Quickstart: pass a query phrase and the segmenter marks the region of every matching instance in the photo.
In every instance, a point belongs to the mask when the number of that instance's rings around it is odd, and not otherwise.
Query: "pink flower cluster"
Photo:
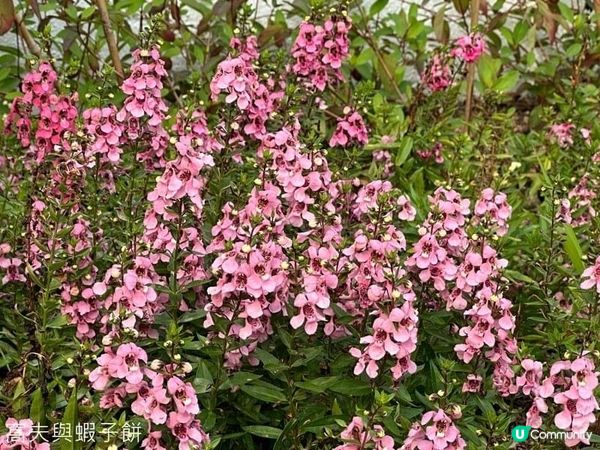
[[[361,417],[355,416],[345,429],[341,432],[340,437],[345,443],[336,447],[333,450],[359,450],[367,448],[371,448],[375,450],[395,450],[395,444],[393,438],[385,434],[384,428],[377,424],[373,425],[371,430],[366,425]]]
[[[92,137],[92,141],[87,149],[86,156],[91,157],[96,154],[106,159],[113,164],[119,163],[122,151],[120,146],[125,129],[124,125],[117,120],[117,109],[113,106],[107,106],[102,108],[93,108],[85,110],[83,114],[84,127],[88,135]]]
[[[129,396],[134,398],[130,406],[132,412],[146,419],[150,425],[149,437],[144,441],[143,448],[154,449],[164,448],[160,440],[162,433],[153,429],[157,426],[165,425],[178,442],[178,450],[192,450],[199,447],[203,448],[210,438],[204,431],[199,421],[196,417],[200,410],[193,386],[180,378],[190,370],[183,365],[165,364],[157,360],[148,365],[148,358],[146,352],[135,344],[120,344],[115,352],[111,347],[106,347],[103,354],[97,359],[99,366],[88,375],[94,389],[104,392],[100,404],[101,408],[123,407],[125,401]]]
[[[361,145],[364,145],[368,143],[368,132],[364,121],[362,117],[358,112],[347,107],[344,111],[345,116],[343,118],[339,118],[334,132],[330,139],[329,144],[330,147],[340,146],[345,147],[350,145],[355,142]]]
[[[595,261],[593,265],[585,269],[582,275],[584,279],[581,283],[580,287],[583,289],[595,289],[600,295],[600,256],[598,256]]]
[[[55,147],[64,147],[69,146],[67,136],[76,130],[75,120],[77,116],[77,109],[74,103],[78,100],[77,93],[70,97],[59,95],[56,86],[58,76],[50,64],[46,62],[40,62],[37,69],[27,74],[24,79],[21,88],[23,95],[14,99],[5,121],[5,132],[15,131],[22,146],[27,149],[35,155],[35,161],[39,163],[51,152],[55,151]]]
[[[162,99],[161,90],[163,88],[162,79],[167,76],[163,61],[156,46],[149,49],[136,49],[133,53],[133,62],[130,76],[124,81],[120,89],[127,95],[123,107],[116,113],[116,120],[123,125],[123,139],[132,142],[145,142],[140,151],[136,156],[138,161],[145,162],[148,168],[164,167],[164,153],[168,142],[168,135],[163,127],[162,123],[165,118],[168,108]],[[115,152],[112,148],[112,158],[116,158]],[[112,127],[110,131],[116,132]]]
[[[0,436],[0,450],[10,450],[14,449],[25,450],[50,450],[50,443],[40,443],[36,442],[36,434],[33,421],[29,419],[18,420],[13,418],[7,418],[5,425],[8,431],[5,435]]]
[[[273,331],[270,318],[275,314],[285,314],[290,282],[287,272],[289,265],[284,249],[292,242],[283,235],[283,213],[280,198],[281,190],[271,183],[266,182],[262,187],[253,189],[245,207],[238,211],[230,204],[225,205],[223,218],[212,228],[213,240],[206,250],[219,254],[211,266],[216,278],[216,284],[207,289],[211,301],[205,306],[207,312],[206,327],[213,327],[215,316],[225,317],[232,322],[228,334],[247,343],[239,349],[228,353],[226,365],[231,368],[238,367],[242,356],[248,356],[258,342],[264,342]],[[241,324],[233,322],[241,320]]]
[[[382,149],[374,151],[372,157],[373,161],[376,165],[380,166],[382,171],[381,174],[382,178],[388,178],[393,174],[394,164],[392,158],[392,154],[388,150]],[[381,136],[381,143],[385,145],[393,142],[393,137],[387,135]]]
[[[464,337],[464,342],[455,346],[458,357],[467,364],[477,355],[484,354],[494,365],[494,385],[503,396],[516,392],[513,381],[514,375],[511,368],[516,347],[512,332],[514,328],[514,317],[511,312],[512,303],[502,295],[502,287],[499,282],[501,270],[507,265],[507,261],[498,257],[496,250],[488,244],[494,239],[507,233],[507,223],[511,210],[504,194],[485,189],[475,204],[474,213],[470,218],[469,200],[464,199],[455,191],[438,188],[430,199],[432,210],[420,229],[421,238],[415,245],[406,265],[417,274],[420,282],[433,288],[432,294],[446,301],[446,309],[462,311],[469,324],[460,328],[459,335]],[[476,234],[479,229],[482,235]]]
[[[445,63],[440,55],[435,54],[432,58],[428,66],[421,76],[421,82],[433,92],[442,91],[448,88],[451,83],[451,74],[449,65]]]
[[[131,411],[155,424],[166,424],[178,442],[179,450],[185,450],[204,445],[208,438],[195,417],[198,413],[198,403],[192,386],[183,382],[176,373],[184,364],[166,364],[162,373],[158,374],[148,368],[145,352],[134,344],[123,343],[125,338],[143,335],[157,339],[158,331],[152,328],[155,316],[164,310],[169,299],[167,294],[159,291],[155,286],[165,286],[170,281],[164,276],[159,275],[155,266],[166,262],[175,263],[175,273],[171,275],[180,290],[193,289],[193,283],[207,278],[203,262],[205,252],[198,223],[202,216],[203,203],[202,194],[205,184],[204,173],[214,164],[211,153],[219,151],[223,147],[208,131],[204,112],[196,111],[181,111],[173,128],[176,135],[170,141],[175,146],[176,158],[165,164],[162,175],[158,177],[155,188],[148,194],[149,206],[144,217],[144,232],[140,243],[136,243],[133,251],[137,253],[132,266],[127,271],[115,265],[107,271],[104,281],[93,285],[93,294],[104,297],[103,307],[105,312],[101,319],[104,343],[123,342],[115,354],[108,347],[98,360],[99,366],[90,375],[91,386],[102,391],[111,379],[125,380],[122,384],[107,391],[103,397],[103,408],[121,407],[126,395],[137,394],[137,398],[131,405]],[[148,449],[160,449],[162,432],[151,430],[144,442]],[[178,306],[179,310],[188,310],[188,305],[183,301]],[[114,282],[114,289],[109,293],[110,281]]]
[[[557,212],[557,218],[566,223],[576,227],[588,224],[598,215],[594,206],[594,202],[598,195],[598,180],[586,173],[569,192],[566,199],[561,199],[560,207]]]
[[[365,371],[369,377],[374,378],[379,375],[379,367],[387,354],[396,362],[391,368],[393,379],[398,380],[407,373],[415,373],[416,365],[411,359],[411,354],[416,350],[418,314],[414,306],[415,294],[405,277],[406,273],[402,267],[400,254],[406,249],[406,241],[404,235],[393,223],[394,219],[405,221],[414,221],[416,211],[406,196],[398,194],[387,181],[374,181],[362,187],[354,199],[353,213],[358,221],[367,225],[356,231],[350,246],[342,250],[348,261],[347,265],[350,271],[347,276],[346,291],[341,297],[341,307],[356,317],[357,324],[364,322],[371,316],[377,317],[371,325],[371,333],[361,338],[360,343],[367,345],[362,349],[350,348],[351,355],[358,359],[353,373],[359,374]]]
[[[253,65],[258,59],[257,42],[256,37],[252,36],[243,41],[234,38],[231,43],[232,47],[240,53],[235,57],[229,56],[217,66],[217,70],[210,83],[211,99],[216,100],[222,92],[226,92],[225,103],[230,104],[235,103],[240,113],[236,121],[235,130],[242,129],[246,135],[259,140],[265,137],[267,131],[265,126],[270,115],[278,108],[280,100],[283,96],[283,91],[275,88],[282,88],[286,85],[282,82],[277,83],[271,76],[265,82],[261,82]],[[238,135],[237,139],[243,141],[242,137]]]
[[[552,125],[549,132],[550,136],[554,138],[557,142],[560,147],[565,148],[570,147],[573,143],[572,129],[575,129],[575,125],[567,122],[567,123],[558,124]]]
[[[62,271],[65,280],[61,287],[61,297],[62,301],[61,310],[64,315],[70,319],[69,323],[76,326],[76,334],[79,339],[92,338],[97,334],[93,326],[97,323],[100,313],[101,302],[97,297],[105,292],[98,288],[99,284],[95,283],[97,271],[90,256],[81,257],[80,255],[85,254],[92,248],[92,243],[96,237],[90,228],[90,222],[81,218],[76,220],[69,234],[69,239],[64,247],[65,254],[70,257],[72,264],[64,266]],[[82,278],[80,274],[84,272],[88,272]]]
[[[424,414],[420,423],[418,422],[414,423],[409,432],[408,436],[405,440],[399,450],[462,450],[466,448],[466,443],[462,438],[460,432],[453,422],[452,418],[441,409],[435,411],[430,411]]]
[[[444,146],[440,142],[436,142],[431,149],[421,150],[417,150],[417,154],[421,159],[425,160],[429,160],[433,159],[434,162],[441,165],[444,161],[444,157],[442,151]]]
[[[299,33],[292,47],[292,55],[295,61],[292,67],[293,72],[298,76],[304,78],[308,87],[314,87],[320,91],[324,90],[333,79],[343,80],[340,68],[349,51],[348,31],[352,25],[348,18],[342,19],[328,19],[323,26],[304,21],[300,24]]]
[[[174,222],[180,218],[175,205],[185,199],[189,201],[192,213],[196,218],[200,218],[202,214],[203,204],[201,193],[205,186],[204,172],[215,164],[211,153],[220,148],[220,144],[209,135],[206,126],[206,119],[202,111],[194,111],[189,119],[180,114],[176,130],[180,130],[175,142],[176,158],[166,164],[164,171],[158,180],[155,189],[148,194],[148,200],[152,203],[152,207],[147,211],[144,221],[146,232],[145,240],[154,251],[167,250],[173,250],[172,245],[175,241],[169,230],[159,221]],[[197,236],[198,230],[185,230]]]
[[[382,312],[372,325],[373,335],[361,337],[360,344],[368,344],[362,352],[356,348],[350,348],[350,354],[358,359],[354,372],[357,376],[366,369],[367,375],[372,378],[377,377],[379,368],[377,363],[388,354],[397,359],[397,363],[391,370],[394,379],[399,379],[406,373],[415,373],[417,368],[415,363],[410,358],[410,354],[416,350],[418,316],[410,301],[406,301],[401,308],[394,308],[388,316]]]
[[[467,63],[475,63],[487,49],[486,43],[482,35],[478,33],[471,33],[471,34],[462,36],[456,40],[450,53],[452,57],[462,60]]]
[[[23,263],[22,259],[10,256],[11,250],[12,250],[10,244],[6,243],[2,243],[0,246],[0,269],[4,272],[4,276],[2,278],[2,284],[6,284],[10,282],[26,282],[22,267]]]
[[[572,432],[572,437],[565,438],[565,444],[570,447],[575,446],[581,442],[589,445],[589,440],[584,437],[591,424],[596,422],[595,412],[600,408],[593,392],[598,386],[600,373],[596,372],[593,361],[588,356],[581,356],[572,361],[565,360],[556,362],[551,366],[548,377],[542,380],[543,374],[542,363],[527,358],[520,363],[524,371],[517,379],[516,385],[524,394],[533,397],[533,402],[527,413],[527,425],[537,428],[542,427],[542,420],[541,415],[547,413],[549,409],[546,399],[551,397],[560,410],[554,417],[554,423],[559,429]]]

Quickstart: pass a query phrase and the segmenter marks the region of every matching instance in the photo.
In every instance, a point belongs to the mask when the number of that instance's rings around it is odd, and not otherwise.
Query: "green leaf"
[[[266,369],[272,373],[276,373],[281,371],[285,369],[286,367],[279,359],[270,353],[263,349],[257,348],[255,352],[256,357],[261,361]]]
[[[322,393],[338,382],[338,377],[332,376],[334,377],[322,377],[311,380],[304,382],[297,382],[296,385],[300,388],[312,392],[318,393]]]
[[[14,5],[12,0],[0,0],[0,36],[11,30],[14,24],[15,18],[14,9]]]
[[[519,78],[519,73],[515,70],[510,70],[501,76],[494,84],[493,89],[501,93],[511,90],[516,84]]]
[[[580,54],[581,51],[583,47],[584,46],[580,43],[575,43],[571,45],[566,49],[565,53],[568,57],[572,58]]]
[[[64,328],[65,325],[67,325],[67,321],[66,316],[62,315],[58,315],[47,324],[47,327],[50,328],[55,329],[59,329]]]
[[[448,23],[445,19],[446,6],[444,3],[440,8],[434,16],[433,19],[433,28],[436,39],[440,42],[445,44],[448,40],[449,34],[449,27]]]
[[[558,6],[562,17],[570,23],[574,22],[574,16],[572,8],[564,3],[560,2],[559,1]]]
[[[271,385],[272,387],[252,385],[244,385],[240,387],[243,392],[259,400],[269,403],[286,402],[286,397],[280,389],[273,385]]]
[[[25,413],[25,406],[26,408],[25,399],[26,401],[25,394],[26,391],[23,379],[20,379],[15,388],[13,395],[12,404],[11,404],[14,414],[18,417]]]
[[[535,286],[537,285],[537,281],[519,271],[507,269],[504,270],[504,275],[508,277],[508,278],[512,280],[521,281],[530,284],[531,286]]]
[[[185,313],[180,317],[178,321],[179,323],[183,323],[190,322],[196,320],[201,319],[206,317],[206,311],[202,309],[201,310],[191,311]]]
[[[462,15],[465,14],[468,9],[469,5],[469,0],[452,0],[452,2],[454,6],[458,13]]]
[[[34,423],[43,424],[45,421],[44,402],[42,390],[40,387],[33,392],[31,399],[31,403],[29,417]]]
[[[564,244],[564,248],[566,252],[570,259],[573,266],[577,271],[579,273],[583,272],[585,267],[582,259],[583,253],[578,240],[574,231],[572,227],[565,224],[564,228],[566,239]]]
[[[249,383],[261,378],[261,375],[248,372],[244,372],[240,371],[233,374],[221,385],[221,389],[229,389],[233,386],[242,386]]]
[[[328,388],[334,392],[345,395],[352,396],[360,396],[369,394],[373,390],[368,384],[363,381],[354,379],[345,379]]]
[[[267,426],[245,426],[241,428],[247,432],[256,436],[269,439],[278,439],[282,432],[282,430],[278,428]]]
[[[192,383],[193,387],[194,386],[196,394],[200,394],[208,392],[213,383],[213,381],[205,378],[195,378]]]
[[[385,8],[389,2],[389,0],[376,0],[371,6],[369,11],[369,15],[371,16],[375,16]]]
[[[81,446],[80,447],[80,442],[77,442],[74,436],[75,431],[78,421],[78,406],[77,393],[75,390],[71,395],[64,413],[61,423],[68,424],[72,432],[72,436],[70,438],[70,443],[68,438],[64,438],[60,439],[60,450],[79,450]]]
[[[496,422],[496,413],[493,406],[488,400],[477,397],[478,402],[480,406],[480,408],[483,412],[488,422],[492,424]]]
[[[487,54],[483,54],[480,58],[477,64],[478,71],[480,80],[486,88],[491,88],[496,80],[498,71],[500,70],[501,61],[493,58]]]
[[[88,7],[82,11],[81,15],[81,19],[86,20],[92,17],[94,14],[96,10],[96,7],[94,6],[90,6]]]
[[[413,141],[411,137],[405,136],[402,140],[396,154],[395,163],[395,167],[400,167],[407,159],[413,147]]]

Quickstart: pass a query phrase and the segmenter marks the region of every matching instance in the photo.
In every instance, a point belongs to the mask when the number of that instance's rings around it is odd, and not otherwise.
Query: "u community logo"
[[[512,429],[511,434],[513,441],[520,443],[524,442],[530,438],[536,441],[552,441],[572,439],[577,439],[588,444],[593,433],[589,432],[557,431],[544,431],[537,429],[533,429],[533,432],[531,426],[518,425]]]
[[[512,437],[512,438],[515,442],[520,443],[525,441],[528,439],[531,428],[531,426],[527,426],[519,425],[513,428],[511,433]]]

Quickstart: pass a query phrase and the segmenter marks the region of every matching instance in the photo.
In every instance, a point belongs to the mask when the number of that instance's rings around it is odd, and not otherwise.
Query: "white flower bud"
[[[162,361],[158,359],[153,359],[155,360],[151,361],[150,368],[153,370],[159,370],[162,366],[163,365]]]

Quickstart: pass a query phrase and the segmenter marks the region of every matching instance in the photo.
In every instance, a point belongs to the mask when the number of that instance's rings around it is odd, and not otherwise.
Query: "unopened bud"
[[[155,359],[151,362],[150,367],[153,370],[159,370],[162,366],[163,365],[162,361],[158,359]]]

